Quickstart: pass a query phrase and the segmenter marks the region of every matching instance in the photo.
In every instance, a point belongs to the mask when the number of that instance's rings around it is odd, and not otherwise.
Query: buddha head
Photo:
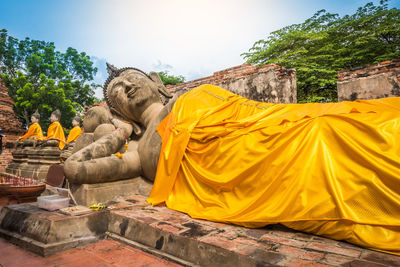
[[[80,117],[78,116],[74,117],[74,119],[72,120],[72,124],[74,127],[79,126],[80,126],[82,121]]]
[[[107,63],[107,68],[109,76],[104,86],[104,97],[112,113],[132,122],[140,122],[142,113],[151,105],[154,103],[161,103],[160,93],[161,94],[168,98],[173,97],[165,88],[160,78],[156,72],[151,72],[147,74],[140,70],[133,68],[128,68],[118,69]]]
[[[35,112],[35,113],[32,114],[31,119],[32,123],[36,123],[39,122],[40,118],[40,115],[37,109]]]
[[[53,111],[51,114],[50,118],[51,122],[55,122],[60,120],[61,116],[61,114],[60,110],[56,109],[58,110]]]

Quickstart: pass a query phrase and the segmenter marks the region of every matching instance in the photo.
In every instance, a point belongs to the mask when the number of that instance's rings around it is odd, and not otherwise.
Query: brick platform
[[[131,197],[124,203],[119,203],[111,206],[109,231],[113,234],[140,243],[202,266],[262,266],[266,265],[287,266],[299,266],[303,265],[326,266],[400,266],[400,257],[364,249],[354,245],[325,238],[295,231],[279,225],[274,225],[261,229],[251,229],[237,226],[192,219],[186,215],[162,206],[153,207],[145,201],[145,197],[136,195]]]

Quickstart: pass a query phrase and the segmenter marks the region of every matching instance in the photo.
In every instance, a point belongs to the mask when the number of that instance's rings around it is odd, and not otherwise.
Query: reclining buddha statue
[[[113,130],[72,155],[65,163],[64,170],[68,179],[73,183],[98,183],[140,176],[155,182],[147,202],[154,205],[165,203],[169,208],[184,212],[195,218],[231,223],[249,227],[262,227],[269,224],[280,223],[290,228],[356,244],[372,249],[400,255],[400,113],[400,98],[391,98],[334,103],[284,104],[263,103],[247,99],[213,85],[203,85],[172,99],[164,107],[159,96],[171,97],[162,84],[157,74],[153,72],[148,74],[133,68],[117,69],[108,65],[110,75],[104,86],[104,95],[110,110],[109,121]],[[138,141],[128,141],[129,137]]]

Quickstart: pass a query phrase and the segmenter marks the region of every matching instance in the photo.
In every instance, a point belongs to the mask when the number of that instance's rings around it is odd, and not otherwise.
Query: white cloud
[[[173,65],[172,67],[171,65],[162,63],[160,60],[157,60],[157,63],[153,64],[152,65],[153,70],[156,71],[166,71],[171,70],[173,69]]]

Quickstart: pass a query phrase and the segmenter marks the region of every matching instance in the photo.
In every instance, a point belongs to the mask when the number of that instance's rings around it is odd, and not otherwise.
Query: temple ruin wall
[[[6,135],[2,139],[2,151],[0,155],[0,172],[4,172],[7,165],[11,162],[12,158],[12,154],[11,154],[14,149],[14,144],[18,137],[24,134],[25,130],[21,128],[21,124],[17,118],[13,110],[14,104],[13,100],[9,97],[7,88],[4,83],[0,77],[0,129],[2,129],[1,134]]]
[[[337,84],[338,96],[338,101],[362,99],[374,99],[379,98],[400,96],[400,60],[391,60],[362,67],[353,68],[344,70],[338,72],[338,80]]]
[[[183,83],[176,85],[168,85],[166,88],[173,92],[185,89],[189,90],[203,84],[212,84],[217,85],[232,92],[250,99],[258,101],[274,103],[297,103],[296,70],[288,70],[275,64],[269,64],[260,66],[256,66],[251,64],[244,64],[216,72],[211,76],[206,77]]]

